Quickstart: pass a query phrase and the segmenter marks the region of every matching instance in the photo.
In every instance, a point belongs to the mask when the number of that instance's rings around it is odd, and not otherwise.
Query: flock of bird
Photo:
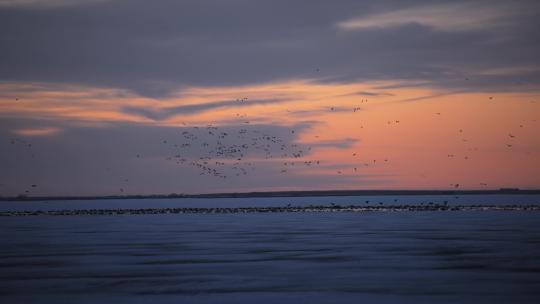
[[[287,169],[298,165],[311,166],[320,164],[321,160],[309,160],[303,159],[312,148],[298,144],[291,144],[281,137],[252,127],[233,130],[212,125],[208,125],[204,127],[193,126],[190,130],[181,129],[180,137],[174,140],[163,140],[162,143],[172,150],[173,154],[165,159],[179,165],[188,165],[197,169],[200,175],[206,175],[224,179],[235,176],[244,176],[256,170],[256,160],[280,159],[282,167],[279,172],[286,173]],[[192,158],[195,153],[198,157]],[[290,130],[293,135],[294,130]]]

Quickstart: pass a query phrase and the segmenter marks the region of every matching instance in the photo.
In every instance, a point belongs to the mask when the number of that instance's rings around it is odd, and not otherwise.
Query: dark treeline
[[[193,194],[178,194],[174,193],[170,194],[140,195],[121,195],[99,196],[27,196],[21,195],[14,197],[0,197],[0,201],[32,201],[55,200],[81,200],[126,199],[151,199],[190,198],[241,198],[264,197],[306,197],[329,196],[367,196],[390,195],[478,195],[501,194],[540,194],[540,189],[528,190],[523,190],[515,188],[502,188],[497,190],[331,190],[309,191],[286,191],[264,192],[223,193]]]

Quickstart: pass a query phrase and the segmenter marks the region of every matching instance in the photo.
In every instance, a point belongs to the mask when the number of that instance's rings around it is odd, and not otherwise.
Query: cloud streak
[[[526,10],[507,5],[502,5],[495,3],[490,5],[480,2],[469,2],[465,3],[461,3],[441,4],[408,8],[357,18],[355,18],[340,22],[336,25],[341,29],[350,31],[353,30],[363,30],[404,26],[410,24],[416,24],[429,27],[441,31],[471,31],[491,29],[503,25],[513,18],[527,13]]]
[[[61,132],[61,129],[54,127],[50,127],[46,128],[42,128],[22,129],[17,129],[12,132],[17,135],[29,137],[40,136],[50,136],[55,135]]]
[[[150,119],[159,121],[167,119],[180,114],[186,114],[190,115],[212,110],[228,108],[234,108],[240,110],[245,107],[257,105],[274,104],[286,102],[288,100],[282,99],[273,99],[251,100],[246,100],[238,99],[236,100],[228,100],[193,104],[170,107],[151,109],[145,107],[127,106],[122,109],[124,112],[143,116]]]
[[[343,138],[345,139],[323,140],[309,143],[310,146],[314,148],[330,148],[345,149],[349,149],[361,140],[354,138]]]

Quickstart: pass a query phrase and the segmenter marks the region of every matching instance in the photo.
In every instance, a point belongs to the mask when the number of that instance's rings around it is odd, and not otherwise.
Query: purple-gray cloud
[[[66,1],[52,1],[58,5],[44,5],[48,1],[29,2],[25,5],[0,6],[0,81],[36,81],[83,84],[95,86],[126,88],[148,96],[163,96],[183,86],[246,84],[295,78],[314,78],[323,81],[349,81],[383,79],[424,80],[435,86],[474,90],[506,89],[540,84],[539,71],[523,71],[508,75],[485,75],[484,70],[540,65],[540,43],[537,38],[540,4],[536,1],[406,1],[276,1],[197,1],[79,1],[64,5]],[[346,30],[339,26],[349,19],[358,25]],[[440,16],[450,11],[467,12],[458,16]],[[483,18],[472,20],[476,13]]]

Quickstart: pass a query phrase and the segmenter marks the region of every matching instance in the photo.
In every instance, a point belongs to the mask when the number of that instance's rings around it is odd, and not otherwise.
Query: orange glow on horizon
[[[540,113],[539,92],[459,93],[447,94],[428,87],[406,87],[386,88],[396,82],[334,83],[318,83],[311,79],[233,87],[191,87],[160,100],[137,95],[123,90],[37,84],[12,83],[0,85],[0,116],[6,118],[26,118],[68,122],[74,124],[126,123],[175,127],[215,125],[269,124],[291,127],[303,122],[308,125],[296,134],[297,142],[315,146],[304,159],[321,161],[318,167],[300,167],[292,172],[300,178],[304,175],[316,175],[329,176],[328,188],[355,189],[410,189],[414,188],[437,189],[451,188],[456,184],[468,189],[489,189],[503,187],[538,188],[540,183],[540,138],[537,134]],[[53,136],[60,131],[56,128],[36,129],[30,126],[13,131],[19,136]],[[336,175],[349,176],[354,182],[344,185],[332,183],[331,177]],[[343,147],[316,145],[328,141],[344,141]],[[364,183],[369,178],[376,182]]]

